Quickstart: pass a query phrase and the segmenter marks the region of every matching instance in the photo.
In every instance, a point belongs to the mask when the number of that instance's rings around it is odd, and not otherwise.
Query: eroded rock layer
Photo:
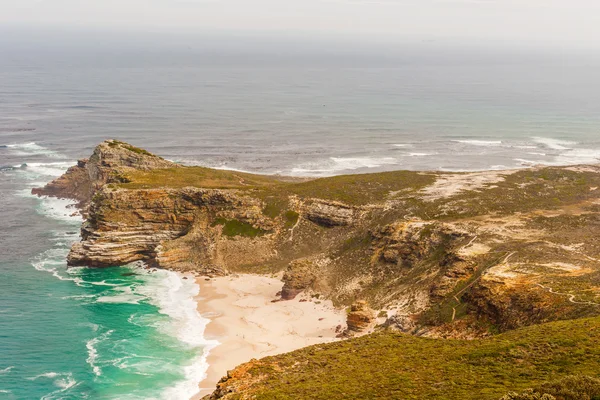
[[[600,174],[597,167],[536,168],[523,171],[464,174],[427,173],[405,171],[305,180],[179,166],[123,142],[107,141],[98,146],[90,158],[79,162],[61,177],[33,193],[78,199],[88,218],[82,228],[82,241],[74,245],[68,259],[69,264],[102,267],[142,260],[154,266],[213,275],[239,272],[282,274],[282,300],[291,299],[304,292],[315,297],[323,296],[344,307],[365,300],[378,316],[370,322],[418,335],[471,338],[544,321],[594,315],[600,312],[600,234]]]

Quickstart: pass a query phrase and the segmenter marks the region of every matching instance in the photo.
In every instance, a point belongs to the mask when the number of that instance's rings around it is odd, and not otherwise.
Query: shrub
[[[501,398],[500,400],[600,400],[600,379],[587,376],[570,376],[557,381],[545,383],[534,389],[530,389],[520,394],[511,392]]]

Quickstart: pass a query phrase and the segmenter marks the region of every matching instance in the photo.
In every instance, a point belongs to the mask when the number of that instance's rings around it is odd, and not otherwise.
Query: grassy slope
[[[291,195],[297,195],[304,198],[320,198],[344,202],[355,205],[361,205],[369,203],[378,203],[386,200],[389,193],[402,190],[414,191],[435,182],[435,175],[410,171],[399,171],[369,174],[347,175],[309,180],[265,175],[258,175],[226,170],[217,170],[201,167],[185,167],[147,171],[132,171],[127,174],[129,183],[119,184],[120,187],[132,189],[172,188],[193,187],[250,190],[254,190],[256,195],[267,199],[275,197],[286,198]]]
[[[311,347],[283,355],[265,358],[247,372],[259,381],[243,393],[261,399],[312,399],[459,399],[496,400],[510,390],[522,390],[569,375],[587,375],[600,378],[600,318],[573,320],[535,326],[506,333],[489,339],[470,341],[427,339],[387,332],[370,335],[352,340]]]

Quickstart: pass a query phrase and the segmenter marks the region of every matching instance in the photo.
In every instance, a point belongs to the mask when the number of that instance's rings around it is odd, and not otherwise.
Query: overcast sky
[[[34,27],[91,28],[95,29],[184,32],[210,32],[216,30],[226,32],[287,32],[291,34],[307,34],[360,35],[364,37],[385,37],[390,40],[413,40],[418,39],[461,40],[480,42],[490,40],[508,43],[531,43],[582,46],[600,46],[600,0],[595,0],[0,0],[0,26]]]

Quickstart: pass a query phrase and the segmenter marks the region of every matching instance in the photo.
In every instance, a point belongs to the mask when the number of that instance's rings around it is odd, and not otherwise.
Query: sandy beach
[[[238,275],[234,276],[212,278],[198,277],[197,282],[200,287],[200,293],[197,298],[199,311],[202,316],[211,320],[206,329],[205,338],[217,340],[220,344],[211,350],[207,360],[209,367],[206,379],[199,384],[200,392],[191,399],[196,400],[214,391],[216,383],[231,369],[254,358],[261,358],[295,350],[307,346],[336,340],[336,328],[339,324],[345,327],[346,314],[344,310],[335,309],[330,301],[321,301],[302,295],[291,301],[272,302],[283,285],[280,279],[256,275]]]

